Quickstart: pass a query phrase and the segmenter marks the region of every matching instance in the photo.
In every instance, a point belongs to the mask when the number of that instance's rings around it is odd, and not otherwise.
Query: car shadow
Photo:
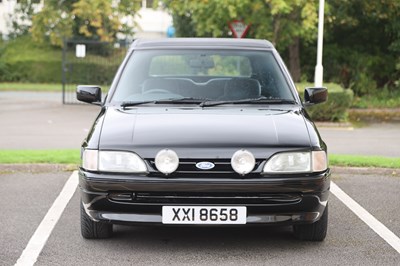
[[[128,226],[114,225],[114,235],[111,241],[117,241],[121,246],[125,244],[135,246],[139,243],[142,248],[153,249],[173,248],[182,251],[186,250],[191,251],[194,249],[204,252],[222,252],[228,250],[232,251],[237,250],[252,250],[262,248],[285,250],[285,246],[296,247],[304,247],[308,245],[316,246],[320,243],[299,241],[293,237],[291,227],[262,226],[240,227],[205,227],[145,226]]]

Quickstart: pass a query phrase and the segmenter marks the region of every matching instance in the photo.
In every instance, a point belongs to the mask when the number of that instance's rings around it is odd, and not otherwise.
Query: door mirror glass
[[[76,93],[77,97],[77,100],[84,102],[93,104],[97,105],[101,105],[101,89],[99,86],[79,85],[78,84]]]
[[[311,105],[321,103],[326,101],[328,96],[328,93],[327,88],[323,87],[311,87],[305,89],[304,98],[305,102],[303,103],[306,105]]]

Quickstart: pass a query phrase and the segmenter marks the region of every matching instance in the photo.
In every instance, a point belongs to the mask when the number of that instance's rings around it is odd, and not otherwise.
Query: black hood
[[[278,151],[287,150],[310,149],[310,140],[304,118],[299,109],[295,110],[275,110],[251,108],[211,108],[207,109],[195,108],[167,108],[163,107],[151,108],[141,107],[128,110],[115,109],[110,107],[106,112],[99,143],[99,149],[106,150],[130,150],[135,152],[143,158],[154,158],[159,150],[167,148],[175,150],[181,158],[230,158],[234,152],[240,149],[247,149],[253,153],[256,158],[265,158]]]

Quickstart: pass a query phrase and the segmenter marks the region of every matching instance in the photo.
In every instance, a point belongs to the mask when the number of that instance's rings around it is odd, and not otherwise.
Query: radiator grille
[[[185,160],[180,160],[178,168],[175,172],[170,175],[176,177],[182,176],[189,177],[196,176],[200,176],[204,178],[210,177],[211,178],[216,177],[220,178],[221,177],[231,178],[235,176],[238,177],[242,177],[234,171],[231,165],[230,160],[220,159],[209,160],[207,159],[198,159],[194,160],[190,159],[183,159]],[[196,164],[200,162],[212,162],[215,166],[211,169],[207,170],[203,170],[196,167]],[[163,176],[164,175],[157,171],[154,160],[150,160],[149,162],[154,171],[153,171],[152,175],[159,175]],[[258,168],[262,162],[262,160],[257,160],[253,171]],[[259,177],[259,174],[250,173],[245,177]]]
[[[293,204],[297,203],[301,201],[301,195],[293,193],[294,194],[281,194],[259,193],[209,193],[171,192],[140,192],[136,193],[123,193],[130,196],[130,200],[127,200],[128,196],[122,197],[110,197],[111,200],[118,201],[146,204],[182,204],[186,205],[195,204],[230,204],[237,205],[260,204],[266,205]],[[115,195],[114,193],[109,195]]]

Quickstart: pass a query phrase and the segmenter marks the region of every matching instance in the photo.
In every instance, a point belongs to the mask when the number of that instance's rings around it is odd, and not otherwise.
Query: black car
[[[101,110],[82,146],[82,164],[79,171],[79,185],[81,193],[81,233],[84,238],[103,238],[112,236],[113,224],[139,224],[241,226],[257,224],[268,225],[292,225],[297,238],[306,240],[323,241],[327,231],[330,176],[327,159],[327,148],[305,110],[305,106],[324,102],[327,97],[327,88],[306,88],[303,103],[281,58],[271,43],[264,40],[236,39],[178,38],[162,40],[138,40],[133,43],[117,73],[106,98],[102,100],[100,86],[77,86],[77,100],[102,106]]]

